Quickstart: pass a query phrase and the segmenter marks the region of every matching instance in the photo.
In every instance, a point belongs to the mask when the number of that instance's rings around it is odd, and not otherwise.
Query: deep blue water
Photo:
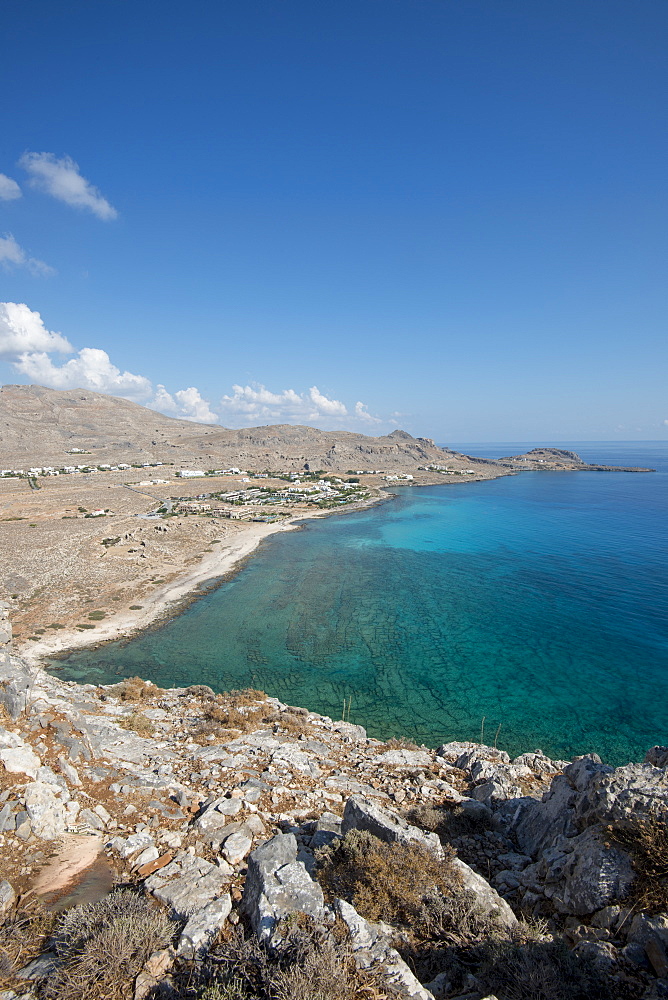
[[[219,690],[253,685],[286,701],[341,718],[344,697],[352,699],[351,718],[377,736],[404,735],[431,745],[450,739],[481,739],[492,740],[499,726],[498,744],[513,753],[540,747],[553,756],[567,757],[594,750],[615,764],[641,758],[649,745],[668,742],[668,443],[568,444],[590,462],[655,466],[657,473],[525,473],[492,481],[400,490],[389,503],[368,511],[309,523],[303,530],[269,538],[241,571],[170,622],[135,639],[72,655],[53,666],[67,678],[107,683],[137,673],[163,686],[206,683]],[[527,443],[460,446],[470,453],[494,457],[526,450]]]

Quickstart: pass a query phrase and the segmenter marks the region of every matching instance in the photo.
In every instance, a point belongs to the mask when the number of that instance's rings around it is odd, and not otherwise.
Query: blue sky
[[[0,373],[1,381],[99,389],[180,415],[234,426],[286,422],[386,433],[397,426],[441,441],[658,439],[668,436],[666,305],[668,10],[665,0],[330,0],[221,0],[217,3],[138,0],[4,0],[0,177]]]

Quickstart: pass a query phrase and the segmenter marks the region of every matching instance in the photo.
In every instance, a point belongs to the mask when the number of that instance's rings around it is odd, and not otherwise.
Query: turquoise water
[[[526,473],[493,481],[399,490],[386,505],[361,513],[333,517],[267,540],[240,573],[191,605],[181,616],[139,638],[72,655],[52,666],[66,678],[107,683],[137,673],[163,686],[206,683],[219,690],[253,685],[283,700],[340,718],[344,697],[353,699],[350,718],[377,736],[404,735],[431,745],[451,739],[479,739],[494,740],[513,754],[538,747],[560,758],[595,750],[614,764],[641,758],[650,745],[668,742],[668,531],[668,445],[660,443],[574,446],[587,460],[655,466],[657,473]],[[473,446],[467,450],[491,456],[509,453],[509,446]]]

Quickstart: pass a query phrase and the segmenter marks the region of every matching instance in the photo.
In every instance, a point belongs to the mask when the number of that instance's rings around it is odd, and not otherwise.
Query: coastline
[[[372,499],[341,510],[300,513],[277,524],[250,522],[240,536],[230,539],[228,544],[204,555],[199,564],[147,595],[143,600],[141,610],[132,611],[124,610],[98,623],[94,634],[71,628],[54,633],[37,641],[27,642],[16,648],[19,656],[32,665],[48,669],[45,660],[85,648],[93,648],[122,639],[129,639],[173,616],[178,615],[193,600],[201,596],[197,591],[205,584],[217,584],[241,570],[246,559],[253,554],[265,539],[280,532],[298,530],[303,526],[303,522],[364,510],[388,501],[392,494],[384,493]]]

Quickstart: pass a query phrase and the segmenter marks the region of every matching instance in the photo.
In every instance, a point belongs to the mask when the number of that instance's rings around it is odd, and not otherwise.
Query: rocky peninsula
[[[13,653],[7,608],[2,611],[0,667],[0,995],[4,999],[118,997],[217,1000],[414,997],[423,1000],[559,1000],[605,997],[655,1000],[668,994],[668,748],[653,747],[644,762],[610,768],[594,754],[569,761],[552,761],[536,749],[512,759],[499,747],[452,742],[435,749],[369,739],[362,727],[285,705],[254,690],[220,695],[203,686],[163,691],[137,678],[104,687],[63,682]]]

